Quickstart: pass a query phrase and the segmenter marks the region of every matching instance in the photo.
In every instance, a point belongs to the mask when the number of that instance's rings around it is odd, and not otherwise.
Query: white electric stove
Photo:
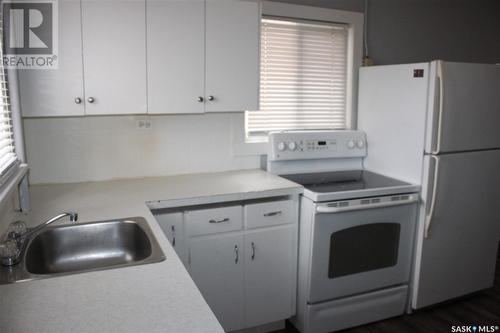
[[[416,217],[419,187],[363,169],[363,159],[367,153],[366,135],[359,131],[305,131],[270,133],[267,170],[304,186],[305,190],[301,200],[299,236],[299,264],[297,314],[291,321],[302,333],[317,333],[334,331],[398,315],[404,313],[407,300]]]

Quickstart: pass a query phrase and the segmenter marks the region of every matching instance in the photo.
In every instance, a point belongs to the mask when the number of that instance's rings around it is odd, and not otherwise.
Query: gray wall
[[[369,54],[374,60],[376,64],[387,64],[421,62],[437,59],[453,61],[488,63],[500,63],[500,0],[368,0],[368,32]],[[284,2],[363,12],[365,0],[278,0]]]

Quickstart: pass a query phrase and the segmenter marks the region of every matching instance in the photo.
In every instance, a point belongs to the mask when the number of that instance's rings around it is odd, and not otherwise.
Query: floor
[[[406,315],[346,330],[341,331],[341,333],[417,333],[444,332],[452,332],[452,325],[477,325],[500,326],[500,254],[497,263],[495,286],[492,288],[470,296],[444,304],[417,311],[410,315]],[[292,326],[287,324],[287,329],[282,331],[274,332],[275,333],[294,333],[298,332]],[[500,329],[496,328],[485,332],[500,332]]]

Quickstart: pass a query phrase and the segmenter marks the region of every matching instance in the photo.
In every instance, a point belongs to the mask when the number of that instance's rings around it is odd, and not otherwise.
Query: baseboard
[[[250,328],[235,331],[231,331],[231,333],[269,333],[274,331],[283,330],[285,327],[285,320],[280,320],[282,321],[278,321],[258,326]]]

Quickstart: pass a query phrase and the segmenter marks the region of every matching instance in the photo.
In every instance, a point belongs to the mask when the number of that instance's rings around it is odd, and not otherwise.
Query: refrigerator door
[[[445,152],[455,152],[495,148],[500,148],[500,131],[498,131],[498,123],[500,123],[500,66],[483,64],[457,63],[437,61],[432,63],[431,67],[435,67],[437,76],[436,87],[430,94],[428,124],[428,130],[430,134],[427,139],[426,149],[427,153],[437,154]]]
[[[424,178],[426,182],[423,192],[423,203],[419,218],[418,237],[414,269],[412,307],[416,309],[441,302],[493,286],[497,250],[500,238],[500,174],[498,166],[500,165],[500,150],[439,155],[439,156],[426,155],[424,161],[427,174]]]

